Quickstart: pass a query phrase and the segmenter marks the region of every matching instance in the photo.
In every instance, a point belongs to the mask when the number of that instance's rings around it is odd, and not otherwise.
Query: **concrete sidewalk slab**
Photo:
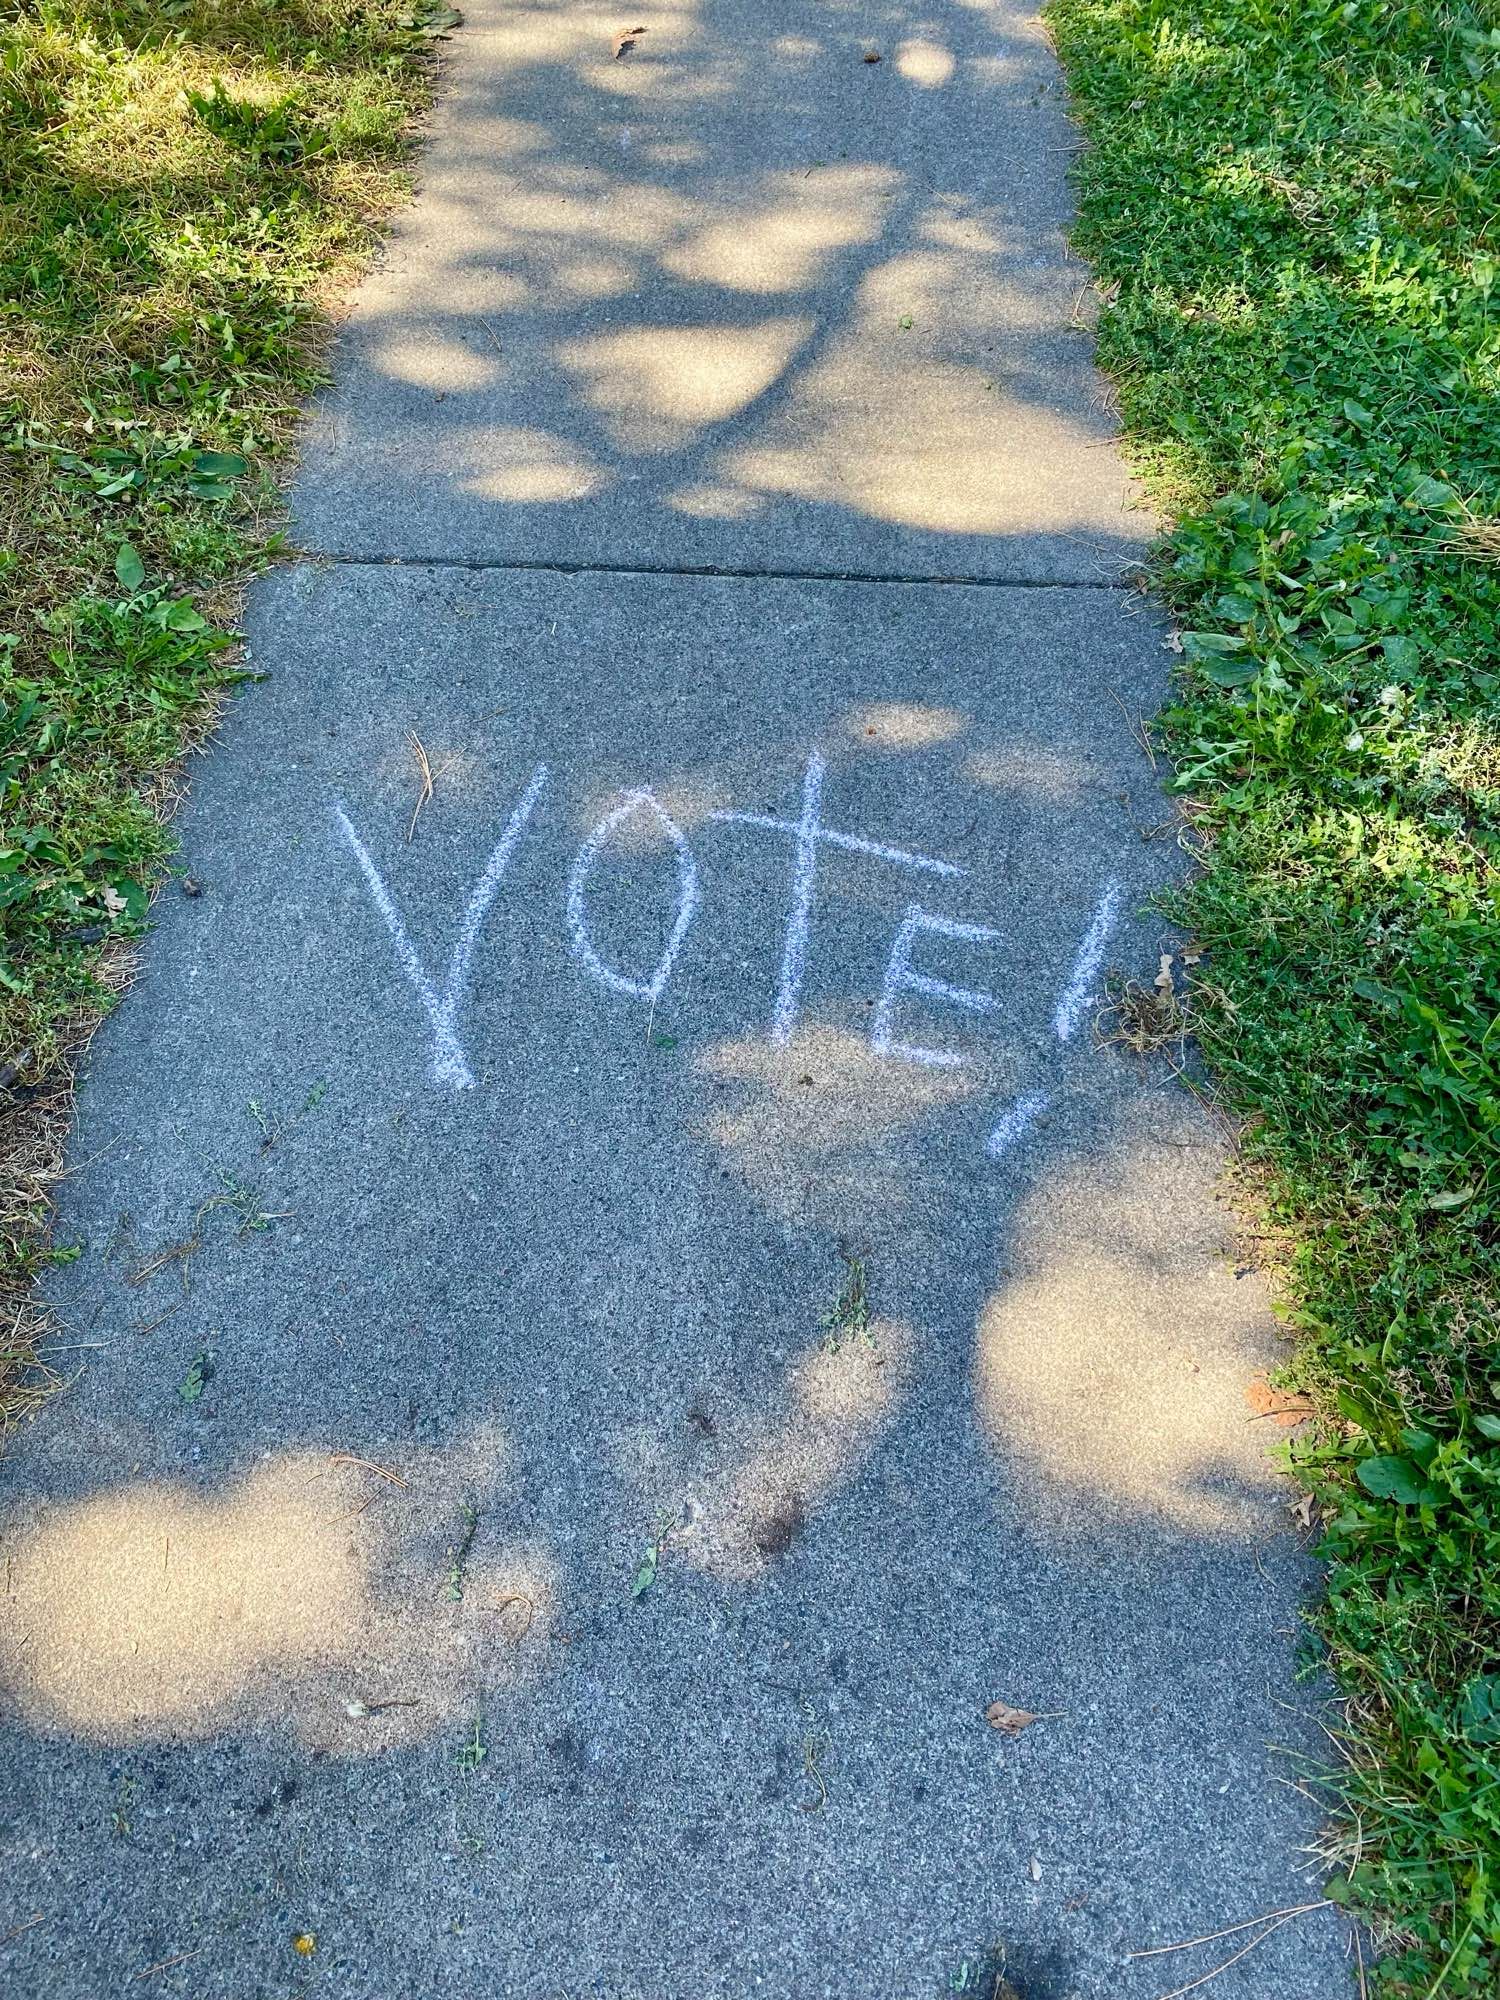
[[[1088,269],[1066,250],[1066,163],[1077,145],[1042,29],[1025,4],[861,7],[684,5],[653,13],[627,56],[611,56],[623,20],[583,0],[524,6],[483,0],[467,16],[422,171],[422,197],[398,226],[383,269],[364,289],[337,356],[337,385],[316,419],[295,504],[295,529],[308,547],[345,556],[1099,582],[1140,556],[1149,531],[1114,452],[1110,393],[1090,367]]]
[[[1162,1069],[1095,1047],[1089,1021],[1109,963],[1150,981],[1164,940],[1140,905],[1177,865],[1153,777],[1126,724],[1155,698],[1161,625],[1126,593],[310,566],[265,580],[253,608],[254,661],[269,670],[197,769],[181,832],[199,897],[167,890],[141,980],[97,1042],[60,1226],[87,1246],[58,1293],[89,1370],[5,1464],[1,1920],[10,1990],[59,2000],[150,1988],[171,1995],[619,1995],[635,2000],[989,1993],[1002,1963],[1023,2000],[1135,2000],[1205,1972],[1236,1943],[1161,1960],[1126,1957],[1317,1897],[1301,1848],[1315,1824],[1276,1745],[1317,1747],[1290,1676],[1304,1563],[1244,1388],[1275,1347],[1213,1186],[1221,1155],[1205,1118]],[[1341,1931],[1328,1911],[1292,1922],[1214,1984],[1225,2000],[1328,2000],[1347,1989]],[[1046,1715],[1013,1739],[984,1721],[993,1700]],[[426,748],[434,790],[412,826],[420,791],[410,731]]]

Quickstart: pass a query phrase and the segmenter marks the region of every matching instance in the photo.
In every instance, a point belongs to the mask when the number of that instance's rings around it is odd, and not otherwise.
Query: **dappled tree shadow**
[[[574,0],[506,10],[475,25],[425,168],[423,205],[408,218],[346,337],[341,383],[322,410],[297,505],[301,532],[313,545],[343,553],[829,570],[1108,576],[1144,539],[1116,461],[1097,450],[1114,428],[1088,354],[1088,273],[1066,253],[1062,163],[1072,140],[1037,24],[972,8],[832,8],[777,24],[690,5],[656,16],[629,56],[615,61],[605,19]]]

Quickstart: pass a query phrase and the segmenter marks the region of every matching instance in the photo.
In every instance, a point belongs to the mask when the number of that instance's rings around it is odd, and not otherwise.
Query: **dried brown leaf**
[[[1245,1386],[1245,1398],[1251,1413],[1251,1421],[1269,1420],[1284,1427],[1296,1425],[1313,1412],[1313,1405],[1306,1396],[1274,1387],[1261,1375],[1256,1375]]]
[[[985,1711],[985,1718],[991,1727],[1013,1737],[1018,1736],[1026,1728],[1041,1718],[1035,1713],[1014,1707],[998,1699],[991,1702]]]
[[[648,31],[644,25],[641,25],[622,30],[615,36],[612,45],[612,55],[614,60],[619,60],[633,49],[637,39]]]

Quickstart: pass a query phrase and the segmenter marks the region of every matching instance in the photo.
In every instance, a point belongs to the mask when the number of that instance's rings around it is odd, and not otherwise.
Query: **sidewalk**
[[[417,200],[350,320],[292,504],[305,560],[261,581],[249,610],[255,686],[195,772],[181,837],[197,896],[167,889],[139,985],[96,1042],[59,1234],[88,1244],[58,1290],[87,1371],[0,1467],[8,1567],[0,1930],[5,1977],[19,1995],[617,1996],[623,2000],[985,1995],[1003,1970],[1019,2000],[1146,2000],[1205,1974],[1245,1941],[1127,1960],[1321,1894],[1288,1747],[1317,1756],[1316,1694],[1293,1686],[1297,1605],[1312,1578],[1249,1391],[1278,1348],[1217,1183],[1213,1125],[1164,1067],[1094,1045],[1106,967],[1150,983],[1174,941],[1142,905],[1185,864],[1133,725],[1165,691],[1164,628],[1127,572],[1145,545],[1086,338],[1087,274],[1063,246],[1070,131],[1043,34],[1022,8],[597,11],[479,2],[458,37]],[[1340,1924],[1302,1915],[1213,1982],[1215,2000],[1332,2000],[1350,1989]],[[994,1701],[1042,1717],[1013,1733],[985,1722]]]

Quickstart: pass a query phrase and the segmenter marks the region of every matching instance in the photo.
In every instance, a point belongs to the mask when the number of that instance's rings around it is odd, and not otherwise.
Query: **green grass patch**
[[[1197,1030],[1287,1247],[1285,1313],[1300,1333],[1294,1379],[1316,1394],[1323,1421],[1292,1457],[1321,1500],[1330,1587],[1315,1620],[1347,1703],[1349,1764],[1324,1781],[1338,1805],[1332,1890],[1379,1923],[1386,1952],[1371,1993],[1435,2000],[1500,1993],[1500,934],[1495,872],[1500,819],[1500,14],[1493,0],[1053,0],[1048,15],[1090,144],[1078,167],[1079,242],[1107,287],[1099,341],[1137,463],[1176,524],[1156,560],[1157,584],[1185,629],[1176,696],[1159,724],[1201,840],[1202,867],[1178,908],[1207,951],[1194,997]]]
[[[0,1325],[0,1408],[27,1404],[26,1288],[46,1257],[47,1202],[75,1054],[123,976],[118,941],[138,935],[172,849],[163,813],[175,760],[208,726],[235,674],[235,589],[274,549],[277,465],[292,435],[297,399],[317,383],[326,304],[369,249],[377,221],[399,195],[413,120],[427,97],[431,37],[457,17],[426,0],[47,0],[0,7],[0,942]]]

